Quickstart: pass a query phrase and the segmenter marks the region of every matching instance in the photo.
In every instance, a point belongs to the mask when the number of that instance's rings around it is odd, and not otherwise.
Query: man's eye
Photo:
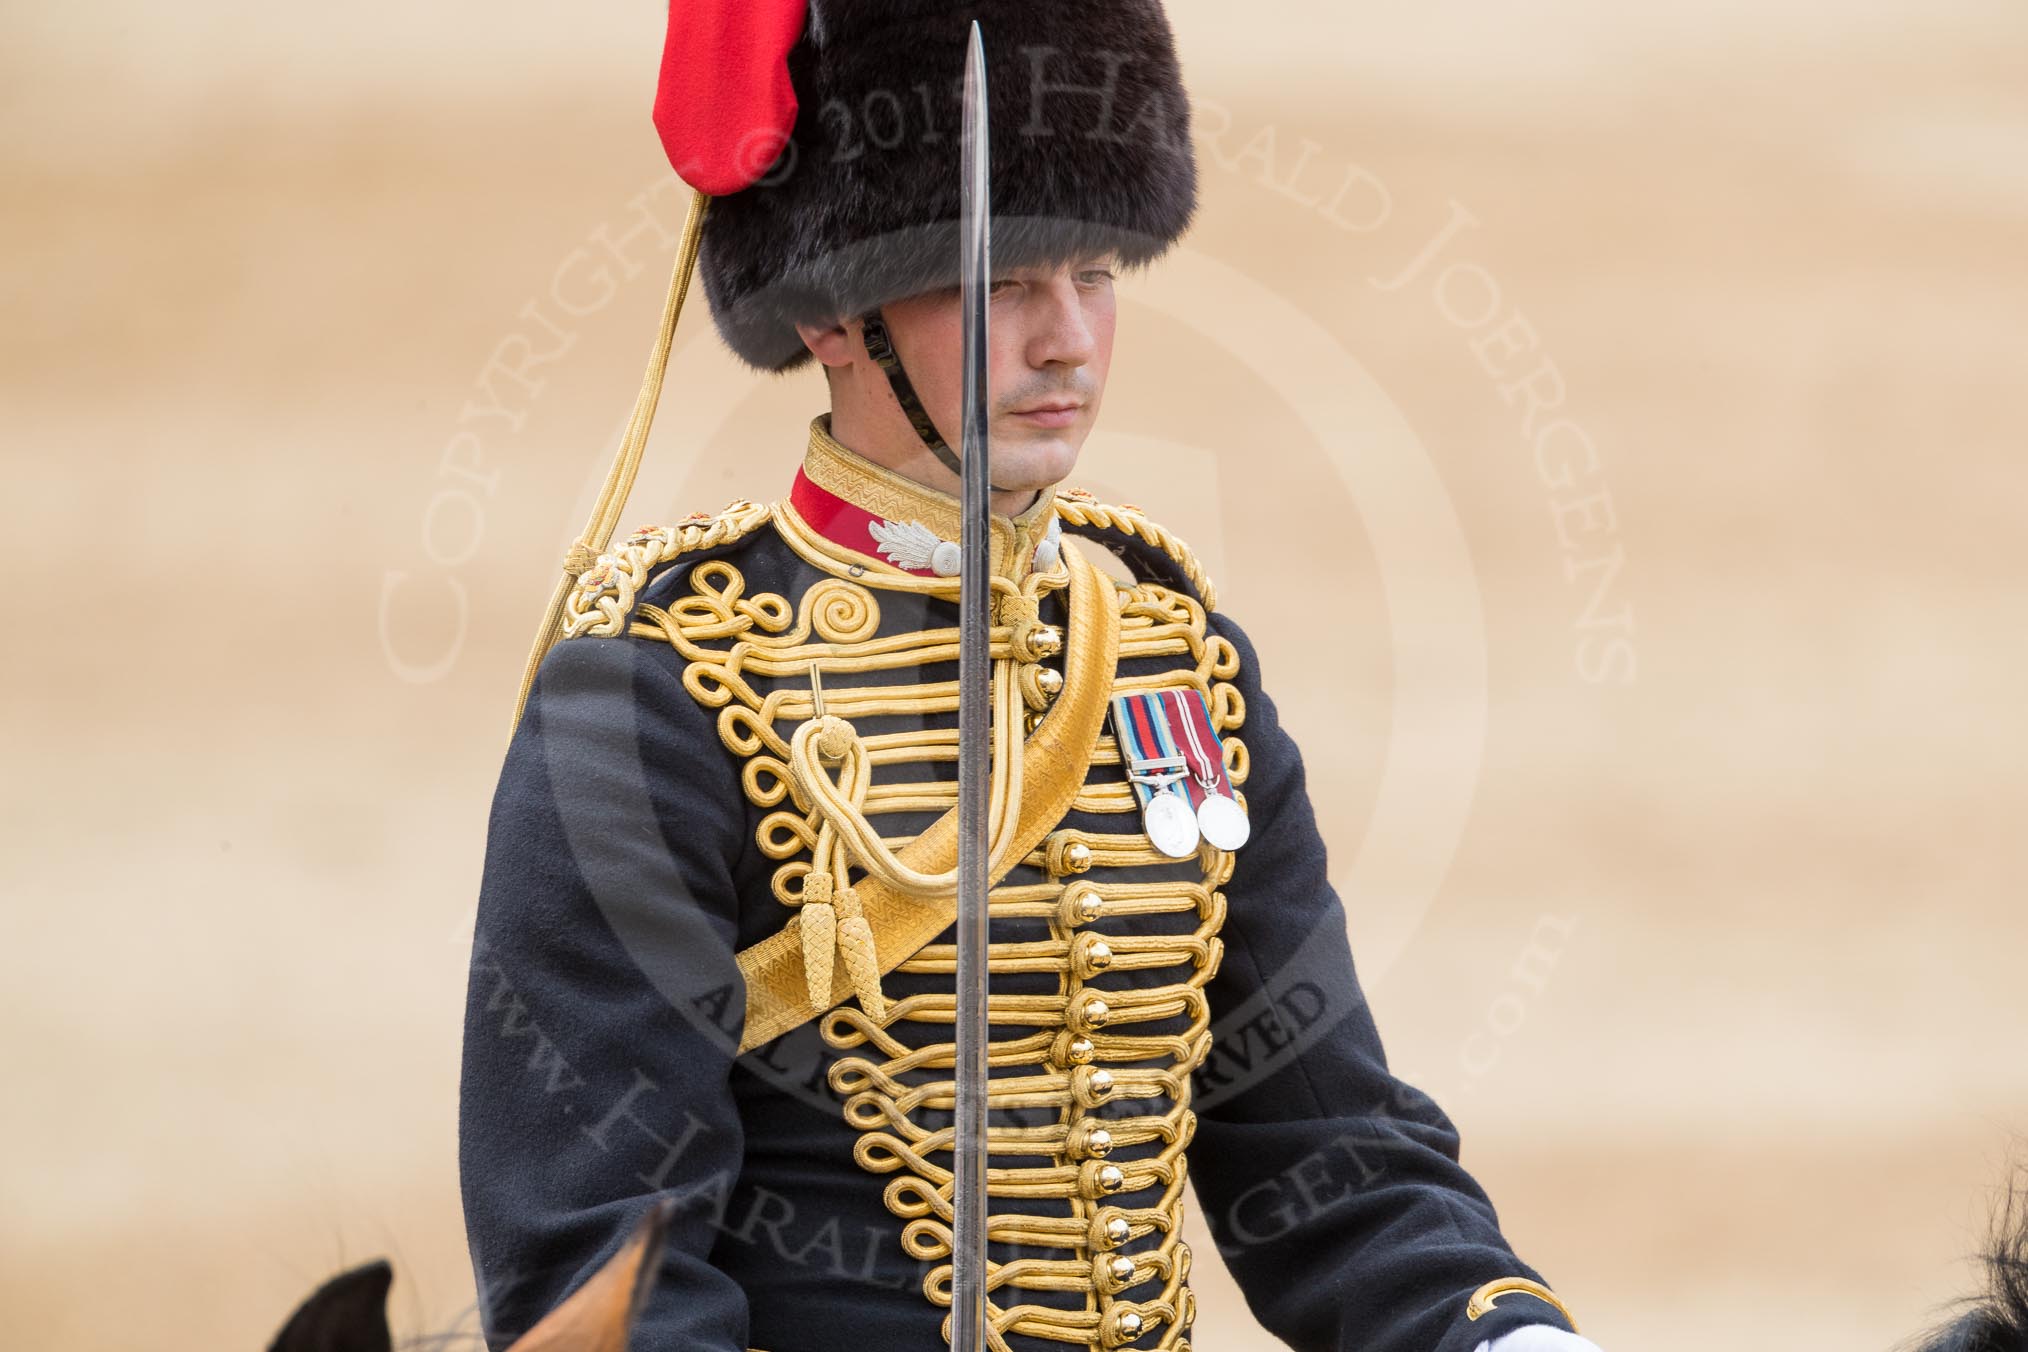
[[[1078,274],[1080,281],[1087,285],[1099,285],[1104,282],[1112,280],[1114,274],[1108,269],[1091,269]]]
[[[992,282],[989,290],[990,294],[1000,294],[1004,289],[1019,286],[1019,282],[1012,279],[1002,279]]]

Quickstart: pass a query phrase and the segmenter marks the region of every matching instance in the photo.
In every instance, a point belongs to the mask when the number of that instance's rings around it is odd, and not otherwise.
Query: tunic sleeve
[[[1535,1323],[1569,1327],[1553,1305],[1512,1292],[1476,1321],[1466,1318],[1467,1299],[1482,1284],[1504,1276],[1542,1280],[1509,1249],[1487,1195],[1461,1165],[1459,1133],[1434,1101],[1391,1074],[1349,950],[1345,911],[1327,876],[1325,849],[1307,795],[1301,758],[1261,688],[1254,651],[1239,627],[1214,614],[1213,626],[1233,642],[1242,661],[1238,685],[1247,705],[1240,735],[1251,757],[1246,793],[1253,834],[1234,856],[1222,964],[1209,986],[1214,1045],[1194,1085],[1198,1126],[1190,1154],[1190,1172],[1215,1241],[1259,1321],[1298,1352],[1464,1352],[1512,1328]]]
[[[459,1112],[460,1188],[487,1346],[501,1350],[595,1273],[658,1198],[678,1201],[661,1268],[637,1327],[634,1346],[728,1352],[745,1348],[749,1315],[742,1290],[709,1260],[725,1200],[742,1162],[742,1124],[728,1084],[746,1001],[736,962],[734,863],[743,844],[742,795],[709,716],[681,686],[679,657],[663,645],[629,638],[579,638],[556,645],[544,660],[505,760],[491,809],[467,998]]]

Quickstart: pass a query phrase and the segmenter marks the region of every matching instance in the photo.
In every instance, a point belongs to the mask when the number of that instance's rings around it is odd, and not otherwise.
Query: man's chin
[[[1080,452],[1084,429],[1075,427],[1061,433],[1029,429],[1023,434],[1001,434],[996,430],[993,442],[993,480],[1003,489],[1040,491],[1058,484],[1074,471]]]

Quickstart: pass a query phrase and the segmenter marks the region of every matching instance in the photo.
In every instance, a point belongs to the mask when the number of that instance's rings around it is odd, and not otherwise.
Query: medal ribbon
[[[1202,801],[1204,781],[1210,781],[1211,792],[1230,798],[1235,796],[1224,770],[1222,743],[1211,723],[1208,706],[1201,691],[1179,689],[1172,692],[1175,725],[1182,733],[1186,748],[1183,753],[1191,771],[1192,786],[1200,791],[1193,803]]]
[[[1174,690],[1117,695],[1112,702],[1113,724],[1124,764],[1130,773],[1138,762],[1180,758],[1189,771],[1175,787],[1195,810],[1207,797],[1206,780],[1210,781],[1209,793],[1229,798],[1236,797],[1224,768],[1221,740],[1212,725],[1208,706],[1201,692],[1193,689]],[[1134,788],[1144,809],[1158,787],[1134,781]]]
[[[1192,795],[1196,788],[1187,774],[1180,777],[1174,786],[1149,784],[1131,777],[1138,766],[1146,762],[1181,758],[1157,693],[1134,693],[1115,696],[1112,702],[1113,723],[1123,762],[1141,807],[1145,810],[1156,792],[1180,792],[1194,809],[1199,799]]]

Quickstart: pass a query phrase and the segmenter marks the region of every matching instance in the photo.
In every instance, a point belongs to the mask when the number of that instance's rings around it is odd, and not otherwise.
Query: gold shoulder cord
[[[620,636],[629,632],[636,599],[653,571],[687,553],[713,548],[739,539],[769,522],[769,509],[740,499],[718,514],[697,513],[672,526],[644,527],[634,532],[617,551],[600,555],[596,562],[578,577],[561,610],[561,636],[566,639],[587,636]]]
[[[1068,523],[1118,531],[1135,536],[1162,550],[1178,564],[1186,577],[1201,596],[1207,609],[1216,610],[1215,589],[1195,555],[1181,539],[1148,518],[1138,508],[1128,505],[1114,506],[1100,503],[1087,490],[1065,489],[1057,493],[1057,512]]]

